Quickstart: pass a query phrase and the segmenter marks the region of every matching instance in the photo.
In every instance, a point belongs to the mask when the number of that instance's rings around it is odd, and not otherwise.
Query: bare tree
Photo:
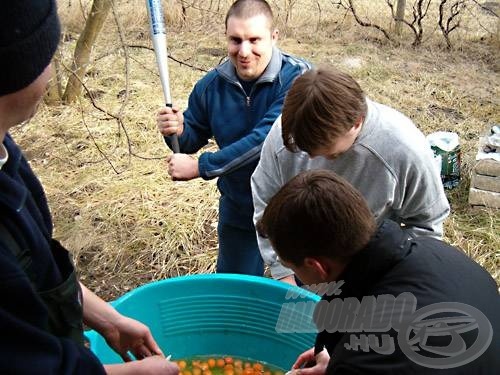
[[[316,5],[318,9],[318,19],[316,29],[316,31],[319,31],[321,23],[322,11],[321,5],[319,1],[317,0],[316,1]]]
[[[402,30],[402,26],[403,24],[402,20],[404,20],[405,10],[406,4],[406,0],[398,0],[397,3],[396,19],[395,17],[396,22],[395,31],[397,35],[400,35]]]
[[[417,46],[421,44],[423,35],[423,29],[422,20],[426,17],[431,1],[432,0],[417,0],[413,7],[413,18],[412,22],[405,22],[411,29],[414,33],[415,37],[412,45]]]
[[[82,87],[82,79],[85,74],[87,65],[89,61],[92,48],[103,25],[112,4],[112,0],[94,0],[83,31],[78,39],[74,54],[72,66],[72,74],[68,79],[67,85],[63,97],[63,101],[67,103],[73,102],[79,97]]]
[[[359,16],[354,6],[354,2],[352,0],[348,0],[347,5],[343,3],[343,1],[342,0],[337,4],[344,7],[349,10],[355,19],[357,23],[361,25],[361,26],[373,28],[379,30],[388,40],[392,41],[392,37],[391,39],[389,32],[379,25],[371,22],[369,21],[363,21]]]
[[[481,11],[488,15],[497,18],[496,32],[494,31],[486,30],[492,35],[495,40],[496,44],[500,47],[500,4],[498,1],[494,1],[484,2],[481,3],[476,0],[471,0],[474,4],[478,6]]]
[[[423,36],[423,25],[422,23],[427,14],[430,4],[432,0],[415,0],[415,1],[412,7],[412,18],[409,20],[403,17],[404,11],[403,3],[407,3],[404,1],[398,0],[397,7],[399,9],[395,9],[396,5],[393,0],[386,0],[386,3],[390,8],[392,19],[399,23],[407,25],[411,29],[414,34],[413,46],[417,46],[421,44]],[[388,41],[393,41],[389,31],[377,24],[368,20],[363,20],[361,18],[356,10],[353,0],[340,0],[336,2],[331,2],[335,5],[343,7],[351,13],[358,24],[365,27],[373,28],[380,31]]]
[[[56,57],[51,64],[51,78],[48,84],[46,93],[44,97],[44,102],[49,105],[55,105],[60,103],[62,95],[62,89],[59,78],[58,70],[58,60]]]
[[[498,45],[500,49],[500,17],[497,17],[497,27],[496,38],[496,42]]]
[[[288,26],[288,22],[291,20],[292,16],[292,12],[297,0],[285,0],[285,26]]]
[[[441,0],[439,7],[439,21],[438,23],[446,42],[448,48],[452,47],[449,35],[452,31],[458,28],[460,24],[460,18],[459,20],[460,13],[466,6],[466,0],[461,0],[453,2],[447,10],[448,0]]]
[[[417,46],[421,44],[423,36],[423,26],[422,22],[427,15],[428,10],[432,0],[416,0],[412,7],[412,19],[408,20],[404,18],[400,18],[398,15],[399,9],[395,12],[394,8],[394,4],[390,0],[386,0],[386,2],[390,8],[393,19],[401,23],[407,25],[411,29],[414,34],[414,39],[411,46]],[[401,3],[398,0],[398,9]]]

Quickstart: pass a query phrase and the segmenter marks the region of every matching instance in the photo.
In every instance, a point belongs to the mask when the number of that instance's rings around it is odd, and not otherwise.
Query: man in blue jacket
[[[8,133],[11,128],[29,119],[35,112],[50,77],[50,61],[58,45],[60,29],[55,0],[18,0],[0,5],[0,299],[0,374],[156,374],[177,375],[178,367],[165,359],[147,327],[138,321],[123,316],[77,281],[69,253],[52,237],[52,222],[46,198],[42,187],[19,148]],[[144,359],[127,363],[103,366],[95,356],[83,344],[83,322],[100,333],[111,347],[126,361],[131,361],[129,353]]]
[[[211,71],[196,84],[189,98],[187,110],[182,114],[178,108],[163,108],[158,115],[158,126],[170,147],[169,135],[178,134],[181,153],[170,156],[168,160],[168,171],[173,180],[188,180],[199,177],[207,180],[218,177],[218,187],[220,192],[218,233],[219,241],[219,253],[217,263],[217,272],[263,275],[263,262],[258,247],[252,218],[253,212],[250,178],[258,162],[262,144],[274,121],[280,113],[286,94],[294,79],[310,67],[308,63],[283,53],[275,47],[279,33],[273,26],[272,10],[266,0],[238,0],[232,4],[226,16],[226,33],[228,45],[228,59]],[[213,135],[220,150],[213,152],[203,152],[197,160],[188,155],[196,152],[206,145]]]

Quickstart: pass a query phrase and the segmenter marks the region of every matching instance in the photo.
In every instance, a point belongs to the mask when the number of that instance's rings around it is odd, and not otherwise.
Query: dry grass
[[[109,113],[122,116],[123,128],[113,118],[94,107],[87,97],[73,105],[49,107],[41,106],[38,114],[27,127],[17,129],[12,133],[23,147],[46,189],[54,216],[55,234],[73,253],[83,281],[106,299],[114,298],[128,290],[149,281],[183,274],[213,271],[217,248],[216,230],[218,195],[214,181],[171,182],[162,159],[169,153],[156,129],[154,114],[163,101],[153,52],[143,48],[129,47],[125,51],[119,41],[116,24],[111,13],[93,52],[85,84],[95,97],[94,103]],[[423,46],[417,49],[409,47],[413,36],[405,33],[399,46],[385,42],[379,33],[360,27],[340,9],[334,7],[328,2],[297,2],[286,25],[285,1],[273,1],[282,35],[280,45],[285,51],[302,56],[317,64],[331,64],[350,72],[372,98],[401,110],[413,119],[425,134],[438,130],[456,131],[461,138],[463,178],[460,187],[448,193],[453,212],[446,223],[446,240],[459,247],[486,267],[500,284],[500,216],[498,210],[471,211],[467,204],[469,176],[476,152],[478,136],[488,124],[500,122],[499,101],[499,55],[494,34],[485,30],[496,25],[489,17],[470,17],[453,39],[457,49],[448,52],[434,26],[429,25]],[[216,64],[225,53],[224,33],[221,24],[228,1],[196,2],[187,11],[187,22],[182,20],[179,1],[165,1],[169,26],[169,51],[176,57],[194,66],[208,69]],[[145,11],[135,1],[117,1],[118,22],[126,31],[124,36],[128,45],[150,45]],[[67,67],[82,25],[82,16],[88,9],[90,1],[72,2],[60,0],[59,4],[67,37],[62,45],[59,58]],[[184,108],[193,85],[204,73],[187,66],[169,62],[173,102]],[[361,1],[362,14],[390,28],[382,1]],[[63,84],[68,72],[62,71]]]

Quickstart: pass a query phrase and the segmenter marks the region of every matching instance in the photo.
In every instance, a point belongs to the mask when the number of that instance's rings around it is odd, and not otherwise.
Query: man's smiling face
[[[277,30],[271,30],[271,21],[264,15],[258,15],[248,18],[241,18],[234,16],[229,17],[227,24],[226,34],[228,42],[228,55],[236,70],[237,74],[241,79],[249,81],[254,80],[259,78],[265,70],[271,59],[273,47],[277,40],[278,34]]]

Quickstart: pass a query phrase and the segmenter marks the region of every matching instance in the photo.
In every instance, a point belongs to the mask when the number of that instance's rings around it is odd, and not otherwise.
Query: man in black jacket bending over
[[[316,170],[302,173],[291,180],[272,198],[257,226],[259,233],[269,239],[283,264],[292,269],[301,280],[313,289],[327,291],[314,309],[314,319],[318,332],[315,347],[301,354],[293,366],[297,375],[344,374],[497,374],[500,367],[499,359],[500,301],[496,283],[484,269],[459,250],[433,238],[409,238],[397,223],[387,220],[377,227],[364,199],[348,182],[330,171]]]

